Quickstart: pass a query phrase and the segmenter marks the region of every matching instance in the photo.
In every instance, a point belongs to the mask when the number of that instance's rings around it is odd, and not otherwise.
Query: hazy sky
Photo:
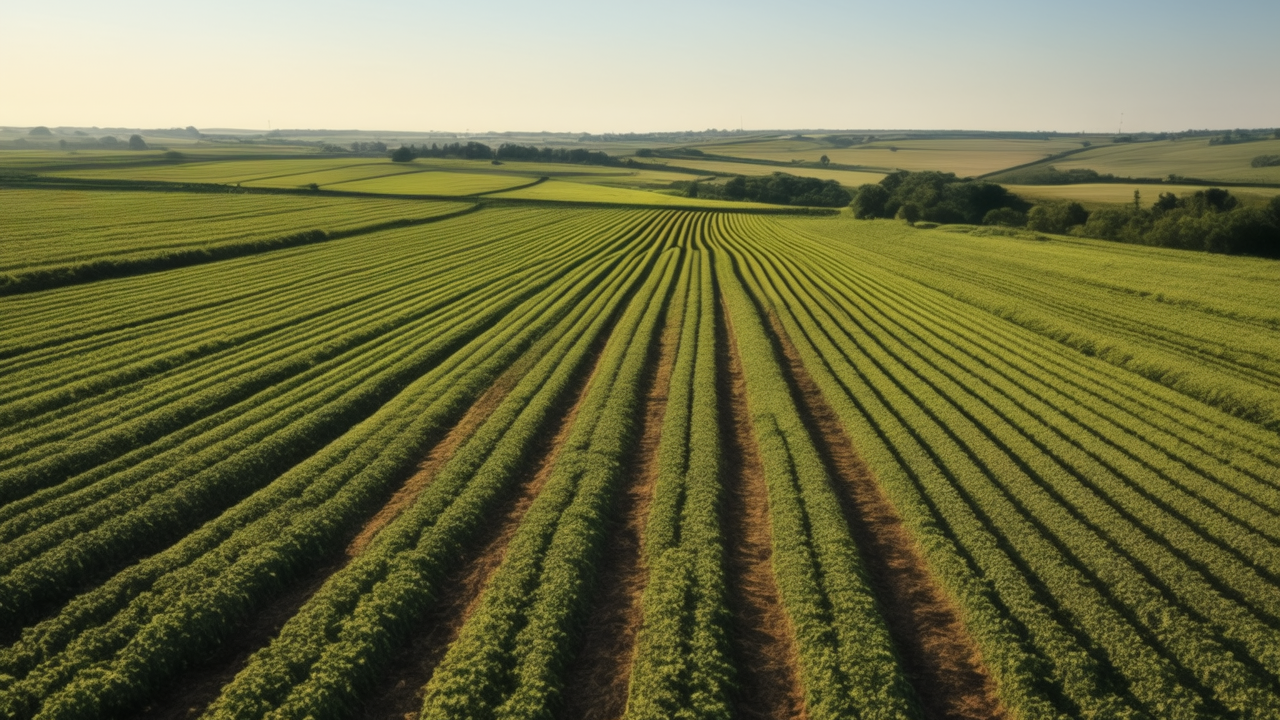
[[[1280,126],[1280,1],[1087,0],[1061,3],[1010,0],[871,2],[568,2],[232,1],[200,3],[68,0],[37,2],[15,0],[2,5],[6,39],[0,45],[0,124],[149,127],[332,128],[423,130],[542,130],[608,132],[719,128],[921,128],[1115,131],[1122,118],[1126,131]]]

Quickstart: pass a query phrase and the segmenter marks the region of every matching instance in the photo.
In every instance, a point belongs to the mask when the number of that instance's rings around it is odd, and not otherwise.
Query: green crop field
[[[1190,185],[1174,183],[1117,183],[1087,183],[1064,185],[1005,185],[1010,191],[1030,201],[1046,200],[1055,201],[1077,201],[1088,206],[1125,205],[1133,203],[1134,191],[1138,190],[1143,207],[1149,207],[1163,193],[1173,193],[1181,198],[1206,189],[1205,185]],[[1248,204],[1262,204],[1280,194],[1280,187],[1231,187],[1230,192]]]
[[[664,161],[669,165],[717,173],[740,174],[748,176],[759,175],[766,175],[773,172],[782,172],[804,177],[813,177],[825,180],[834,180],[849,188],[855,188],[863,184],[878,182],[884,177],[884,173],[828,169],[804,166],[789,167],[724,161],[699,160],[695,158],[679,158]]]
[[[880,140],[847,148],[835,147],[817,137],[807,137],[801,140],[782,139],[714,145],[699,145],[698,149],[707,154],[786,162],[797,160],[814,163],[826,154],[833,163],[891,170],[935,170],[955,173],[962,177],[980,175],[1039,160],[1050,155],[1081,146],[1078,140],[1067,138],[1044,140],[948,139],[944,140],[922,139]]]
[[[1180,251],[965,224],[926,230],[895,221],[646,192],[694,174],[564,164],[362,158],[273,158],[77,167],[47,154],[3,165],[42,173],[0,183],[0,719],[10,720],[166,719],[743,718],[1142,718],[1266,720],[1280,715],[1280,268],[1275,260]],[[1056,148],[1055,141],[1007,141],[981,162],[962,141],[917,141],[895,152],[966,173]],[[805,153],[810,140],[772,140],[759,153]],[[467,196],[463,199],[376,198],[376,194]],[[698,168],[770,166],[690,160]],[[848,148],[839,163],[881,151]]]
[[[1280,155],[1280,139],[1232,144],[1210,145],[1208,138],[1188,138],[1184,139],[1136,143],[1104,144],[1052,163],[1059,169],[1085,168],[1121,177],[1165,179],[1172,174],[1212,181],[1280,184],[1280,166],[1255,168],[1251,166],[1252,158],[1264,155]]]

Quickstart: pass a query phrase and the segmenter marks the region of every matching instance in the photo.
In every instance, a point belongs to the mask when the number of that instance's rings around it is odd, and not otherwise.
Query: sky
[[[1273,36],[1280,23],[1280,1],[1085,0],[1069,3],[998,0],[722,2],[432,1],[367,0],[363,2],[239,0],[193,3],[95,0],[1,3],[6,31],[0,50],[0,126],[46,126],[365,129],[369,130],[641,132],[708,129],[961,129],[1113,132],[1280,127],[1280,45]]]

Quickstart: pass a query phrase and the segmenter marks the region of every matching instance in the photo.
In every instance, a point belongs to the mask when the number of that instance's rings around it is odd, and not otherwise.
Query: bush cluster
[[[418,146],[414,145],[402,146],[391,153],[391,160],[398,162],[407,162],[417,158],[455,158],[468,159],[604,165],[621,165],[617,159],[603,152],[577,148],[572,149],[529,146],[505,143],[495,150],[489,146],[482,143],[472,141],[467,143],[435,144]]]
[[[1244,207],[1226,189],[1211,188],[1181,199],[1172,193],[1163,193],[1152,208],[1129,207],[1124,209],[1104,209],[1093,212],[1077,232],[1084,236],[1139,244],[1237,254],[1247,254],[1280,257],[1280,197],[1274,198],[1264,208]]]
[[[1020,215],[1030,208],[1029,204],[999,184],[958,178],[954,173],[898,171],[887,176],[878,183],[860,186],[851,203],[856,218],[864,219],[897,217],[913,223],[920,220],[938,223],[963,223],[980,224],[991,220],[992,224],[1024,224]]]
[[[696,181],[672,183],[672,188],[683,190],[686,197],[699,197],[737,201],[747,201],[783,205],[792,205],[826,207],[843,207],[851,201],[851,194],[836,181],[790,175],[786,173],[775,172],[767,176],[754,177],[736,176],[721,185],[707,184]]]

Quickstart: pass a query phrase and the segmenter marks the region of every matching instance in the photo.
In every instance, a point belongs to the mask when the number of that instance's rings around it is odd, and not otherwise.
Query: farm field
[[[1060,170],[1084,168],[1125,177],[1163,179],[1173,174],[1205,180],[1244,183],[1280,183],[1280,166],[1251,168],[1251,159],[1261,155],[1280,155],[1280,139],[1209,146],[1208,138],[1189,138],[1175,141],[1158,141],[1137,143],[1101,144],[1084,152],[1052,162]]]
[[[962,177],[976,176],[1035,161],[1059,152],[1080,147],[1079,141],[1069,138],[1057,138],[1046,140],[949,139],[943,140],[921,139],[883,140],[846,148],[835,147],[816,138],[782,139],[698,146],[704,153],[737,157],[788,162],[795,160],[817,162],[822,155],[827,155],[832,163],[890,170],[935,170],[954,173]]]
[[[158,198],[149,193],[58,190],[0,189],[6,210],[0,217],[0,294],[23,288],[44,287],[204,260],[320,240],[331,234],[354,234],[383,224],[423,220],[467,209],[469,204],[444,202],[412,203],[399,200],[328,198],[234,194],[169,193]]]
[[[780,214],[776,206],[692,200],[563,178],[459,202],[274,194],[0,188],[0,270],[11,282],[0,306],[0,718],[135,718],[698,718],[1277,718],[1280,709],[1280,265],[1267,261],[964,226],[925,231],[897,222]],[[337,188],[408,194],[430,182],[526,184],[540,176],[442,171],[364,175],[363,164],[307,160]],[[284,181],[301,162],[265,160],[233,172]]]
[[[774,172],[783,172],[802,177],[813,177],[825,180],[835,180],[847,188],[855,188],[863,184],[878,182],[884,177],[884,173],[865,172],[806,167],[802,166],[788,167],[721,161],[698,160],[694,158],[665,159],[667,164],[678,167],[722,173],[741,174],[746,176],[765,175]]]
[[[573,202],[601,203],[624,205],[662,205],[679,207],[772,209],[776,211],[779,206],[749,202],[736,202],[680,197],[636,189],[592,183],[583,183],[566,180],[553,179],[546,182],[506,192],[494,193],[492,198],[505,198]]]
[[[1143,205],[1149,207],[1156,202],[1162,193],[1172,193],[1180,197],[1185,197],[1206,189],[1205,185],[1186,185],[1173,183],[1147,184],[1088,183],[1065,185],[1030,185],[1006,184],[1009,191],[1031,201],[1050,200],[1077,201],[1088,207],[1132,204],[1134,190],[1139,191]],[[1243,202],[1259,205],[1280,194],[1280,187],[1229,187],[1229,191]]]

